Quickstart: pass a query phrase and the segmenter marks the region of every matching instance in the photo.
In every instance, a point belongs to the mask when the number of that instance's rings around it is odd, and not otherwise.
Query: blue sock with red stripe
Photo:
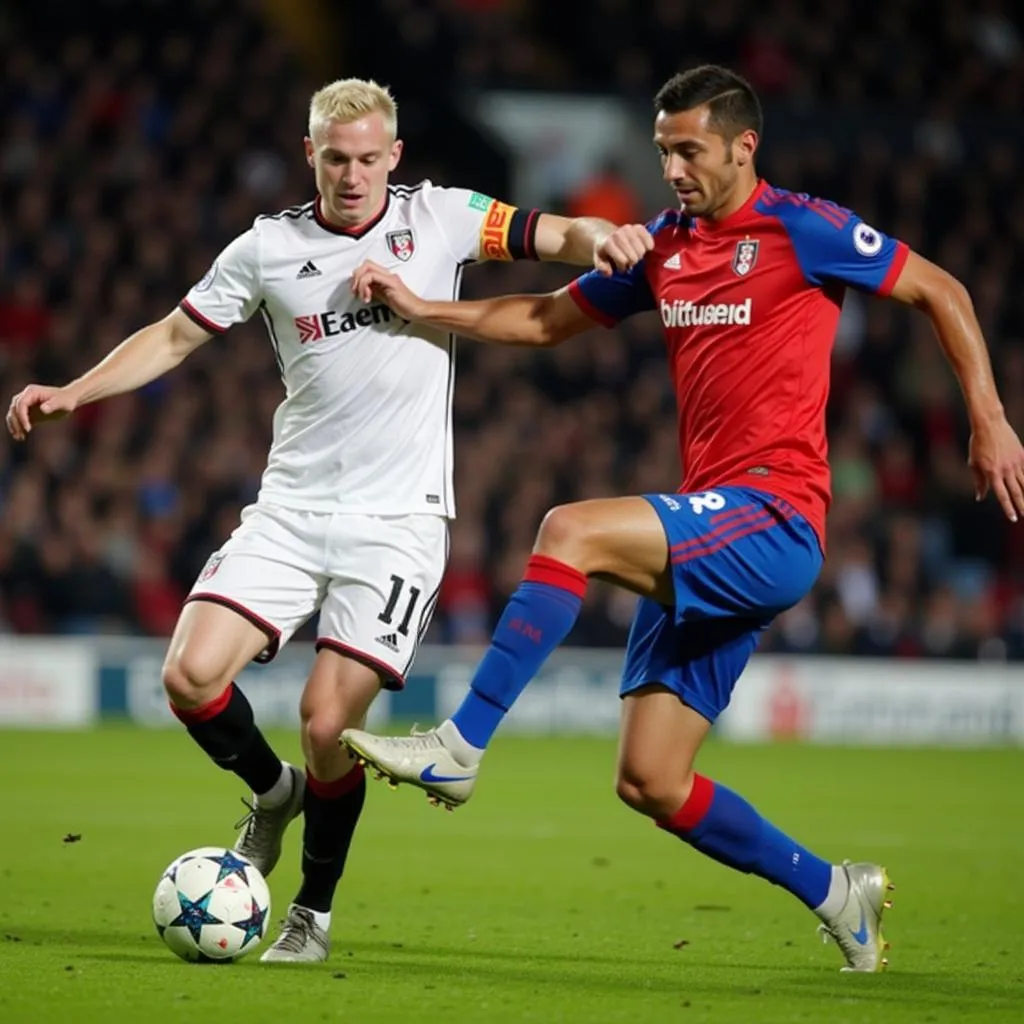
[[[523,580],[509,601],[495,629],[492,640],[471,681],[471,689],[451,719],[463,738],[475,748],[484,748],[517,698],[551,653],[563,642],[576,622],[587,586],[586,576],[567,564],[543,555],[532,555],[529,560]]]
[[[754,807],[733,791],[702,776],[695,774],[692,792],[686,802],[672,818],[656,822],[659,827],[671,833],[718,862],[745,873],[752,873],[786,889],[813,910],[819,908],[829,895],[834,866],[816,856],[779,830],[759,814]]]

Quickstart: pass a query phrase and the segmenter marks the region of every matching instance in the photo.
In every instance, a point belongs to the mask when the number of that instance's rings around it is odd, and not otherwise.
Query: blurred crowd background
[[[310,92],[326,80],[350,74],[372,76],[394,87],[408,153],[395,179],[466,186],[514,201],[504,153],[465,119],[463,98],[483,88],[604,93],[630,97],[643,120],[656,85],[680,67],[715,59],[745,72],[763,94],[768,117],[760,170],[774,184],[833,198],[941,263],[969,285],[988,339],[1009,419],[1024,434],[1024,250],[1022,14],[1011,0],[760,1],[616,0],[380,0],[372,5],[314,4],[328,22],[310,37],[281,28],[271,3],[97,0],[74,8],[41,0],[0,13],[0,209],[0,403],[30,380],[61,383],[86,369],[133,330],[168,313],[225,243],[262,213],[309,200],[313,184],[300,152]],[[26,446],[0,439],[0,632],[168,634],[191,580],[256,494],[281,384],[262,326],[252,321],[202,349],[165,380],[35,432]],[[958,389],[925,318],[851,293],[837,341],[829,416],[834,492],[827,565],[813,594],[772,627],[763,649],[903,657],[1024,658],[1024,525],[1008,525],[992,500],[976,503],[966,462],[968,433]],[[481,642],[521,571],[540,517],[555,502],[675,488],[679,482],[673,403],[658,323],[652,316],[589,335],[537,356],[462,343],[456,392],[458,508],[451,564],[430,639],[439,642]],[[611,159],[570,191],[553,187],[546,208],[632,220],[671,203],[671,194],[639,195]],[[621,645],[633,610],[630,596],[595,585],[572,643]],[[518,264],[467,273],[464,295],[546,289],[569,280],[569,268]],[[832,133],[805,130],[825,120]]]

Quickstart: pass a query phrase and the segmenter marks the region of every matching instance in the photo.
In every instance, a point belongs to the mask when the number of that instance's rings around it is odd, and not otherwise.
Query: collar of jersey
[[[692,223],[697,234],[702,235],[712,235],[732,228],[749,218],[752,214],[754,205],[770,187],[764,179],[758,179],[757,185],[743,205],[722,220],[712,221],[702,218],[693,218]]]
[[[385,201],[377,215],[357,228],[349,229],[339,227],[328,222],[321,212],[321,195],[317,195],[314,202],[314,217],[317,224],[324,230],[333,234],[354,239],[360,239],[376,227],[386,215],[390,204],[390,191],[385,192]]]

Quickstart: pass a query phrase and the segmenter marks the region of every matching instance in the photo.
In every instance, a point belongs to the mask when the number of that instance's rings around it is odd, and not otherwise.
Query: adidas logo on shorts
[[[378,636],[375,641],[393,652],[399,653],[398,638],[397,632]]]

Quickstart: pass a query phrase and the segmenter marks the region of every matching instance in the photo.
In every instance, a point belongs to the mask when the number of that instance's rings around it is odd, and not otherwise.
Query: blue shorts
[[[809,523],[786,502],[753,488],[727,486],[700,493],[645,495],[660,517],[668,540],[675,593],[674,609],[643,598],[637,607],[628,642],[620,692],[621,697],[647,684],[658,683],[677,693],[683,701],[712,723],[728,704],[734,686],[767,626],[776,615],[799,602],[809,592],[824,562],[817,536]]]

